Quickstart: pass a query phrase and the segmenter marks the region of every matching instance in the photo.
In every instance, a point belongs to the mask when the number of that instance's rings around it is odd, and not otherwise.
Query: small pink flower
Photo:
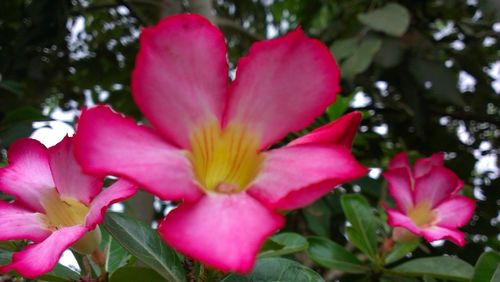
[[[278,210],[299,208],[308,205],[340,184],[363,176],[368,171],[356,161],[350,153],[350,147],[361,118],[360,113],[352,113],[301,138],[282,148],[266,150],[272,144],[282,139],[289,133],[305,128],[334,101],[339,88],[339,70],[328,49],[318,41],[306,37],[300,29],[280,38],[257,43],[252,46],[248,55],[240,60],[235,79],[229,87],[227,76],[226,47],[223,34],[207,20],[197,15],[184,14],[164,19],[157,26],[143,29],[140,40],[140,48],[132,78],[132,93],[137,104],[154,128],[136,125],[134,121],[111,111],[108,107],[100,106],[83,111],[78,124],[79,136],[76,141],[76,155],[85,170],[94,173],[119,175],[137,182],[145,190],[165,200],[184,201],[160,223],[158,229],[163,239],[177,250],[206,264],[224,271],[247,272],[251,270],[263,241],[284,225],[284,219]]]
[[[70,247],[82,253],[92,253],[98,246],[100,239],[100,230],[95,228],[102,220],[107,207],[113,203],[126,199],[135,193],[137,187],[125,181],[121,180],[102,192],[102,179],[83,174],[73,155],[73,146],[71,137],[66,137],[60,143],[48,149],[36,140],[30,139],[21,139],[12,144],[8,153],[9,165],[0,169],[0,191],[16,197],[15,201],[10,203],[0,200],[0,241],[7,240],[28,240],[32,241],[27,247],[13,255],[11,263],[0,267],[0,272],[8,272],[15,269],[22,276],[32,278],[50,271],[58,261],[63,251]]]
[[[388,214],[388,224],[397,227],[403,227],[418,236],[422,236],[429,242],[443,239],[447,239],[460,246],[465,245],[464,234],[457,229],[468,223],[472,216],[476,203],[471,199],[457,194],[464,184],[453,172],[443,166],[444,154],[440,153],[432,155],[431,157],[418,159],[410,169],[406,153],[400,153],[393,158],[389,164],[389,168],[383,175],[389,184],[389,192],[396,202],[396,209],[391,209],[384,206]],[[402,234],[399,228],[397,233]]]

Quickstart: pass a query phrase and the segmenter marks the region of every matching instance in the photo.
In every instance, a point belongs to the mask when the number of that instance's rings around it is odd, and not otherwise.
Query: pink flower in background
[[[384,206],[388,214],[388,225],[402,227],[417,235],[423,237],[430,242],[443,239],[449,240],[462,247],[465,243],[463,233],[457,229],[468,223],[472,216],[475,206],[474,200],[457,194],[464,184],[453,172],[443,166],[444,154],[440,153],[432,155],[431,157],[418,159],[412,169],[409,165],[406,153],[400,153],[391,160],[387,171],[382,174],[389,183],[389,191],[396,203],[396,209],[391,209]]]
[[[12,144],[8,152],[9,165],[0,169],[0,191],[16,197],[15,202],[0,201],[0,241],[9,240],[28,240],[33,241],[22,250],[13,254],[11,263],[0,267],[0,272],[8,272],[15,269],[22,276],[32,278],[50,271],[57,263],[63,251],[70,247],[82,253],[92,253],[98,246],[100,239],[100,230],[95,228],[102,220],[106,209],[110,204],[126,199],[137,191],[136,186],[121,180],[102,192],[102,179],[83,174],[73,155],[72,138],[66,137],[60,143],[48,149],[36,140],[30,139],[21,139]]]
[[[157,26],[143,29],[140,40],[140,48],[132,78],[132,94],[138,106],[151,123],[153,128],[142,126],[104,106],[84,110],[78,123],[78,136],[75,144],[77,157],[86,171],[99,174],[114,174],[135,181],[145,190],[165,200],[183,201],[160,224],[158,229],[163,239],[177,250],[206,264],[224,271],[248,272],[252,269],[258,252],[264,240],[283,226],[284,220],[278,210],[299,208],[308,205],[342,183],[364,176],[368,171],[354,159],[350,152],[350,147],[361,118],[360,113],[352,113],[305,136],[281,148],[266,150],[289,133],[305,128],[334,101],[339,88],[339,70],[328,49],[320,42],[309,38],[299,29],[283,37],[253,44],[247,57],[242,58],[238,65],[236,78],[229,87],[226,47],[223,34],[207,20],[197,15],[184,14],[162,20]]]

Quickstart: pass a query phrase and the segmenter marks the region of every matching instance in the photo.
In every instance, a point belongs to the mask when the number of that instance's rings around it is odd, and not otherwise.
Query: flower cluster
[[[388,225],[405,228],[415,235],[424,237],[428,242],[444,239],[448,240],[460,246],[465,245],[464,234],[457,229],[468,223],[472,216],[476,203],[471,199],[457,194],[461,189],[464,183],[453,172],[443,166],[444,154],[440,153],[416,160],[414,166],[410,167],[406,153],[400,153],[391,160],[387,171],[382,174],[389,183],[389,192],[396,202],[396,209],[386,208],[388,216]],[[400,229],[395,229],[396,240],[404,234]]]
[[[9,165],[0,170],[0,191],[16,197],[14,202],[0,201],[0,240],[31,240],[25,249],[13,255],[12,262],[0,268],[2,272],[14,270],[27,277],[35,277],[51,270],[65,249],[70,247],[79,252],[92,253],[97,247],[100,236],[98,226],[107,207],[134,194],[138,186],[161,199],[180,203],[159,224],[158,231],[165,242],[183,254],[223,271],[249,272],[265,239],[284,226],[283,210],[302,208],[318,199],[339,185],[367,175],[367,169],[352,156],[350,149],[361,119],[361,112],[352,112],[285,145],[272,147],[289,133],[305,128],[331,104],[340,90],[339,68],[327,47],[318,41],[307,37],[298,29],[280,38],[254,43],[247,56],[239,60],[235,81],[228,83],[227,49],[222,32],[207,20],[197,15],[185,14],[164,19],[158,25],[143,29],[140,39],[140,47],[132,77],[132,92],[134,100],[151,125],[141,125],[103,105],[83,110],[77,125],[77,134],[48,149],[33,139],[22,139],[12,145],[8,153]],[[455,194],[463,184],[453,173],[442,166],[442,154],[419,160],[411,170],[405,155],[401,154],[394,159],[384,176],[389,182],[389,189],[396,201],[397,209],[387,209],[390,225],[404,227],[430,241],[445,238],[463,246],[463,234],[456,230],[470,219],[474,206],[473,201]],[[102,191],[102,178],[108,174],[121,178],[110,187]]]

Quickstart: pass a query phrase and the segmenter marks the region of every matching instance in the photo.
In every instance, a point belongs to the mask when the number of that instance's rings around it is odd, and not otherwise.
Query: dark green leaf
[[[400,259],[404,257],[409,253],[413,251],[417,248],[419,244],[419,240],[416,240],[411,242],[405,243],[396,243],[391,251],[385,258],[385,263],[388,264],[395,262]]]
[[[391,68],[397,66],[401,62],[403,55],[403,48],[400,40],[392,38],[384,38],[380,49],[375,56],[374,62],[379,65],[386,68]]]
[[[322,277],[317,273],[303,265],[292,260],[276,257],[274,258],[264,258],[258,260],[251,274],[245,275],[232,274],[221,280],[224,282],[248,282],[252,281],[267,282],[285,281],[304,282],[315,282],[324,281]]]
[[[417,276],[422,276],[427,275],[435,278],[453,281],[470,281],[473,275],[474,270],[472,266],[456,257],[448,256],[439,256],[439,257],[417,258],[402,264],[392,269],[393,273],[398,273],[406,275]]]
[[[149,268],[139,267],[124,267],[119,269],[111,275],[109,282],[135,282],[139,281],[156,282],[164,282],[165,278],[163,277],[155,271]]]
[[[126,264],[127,261],[130,256],[128,252],[114,239],[111,236],[108,242],[106,261],[106,268],[107,272],[111,274],[117,269]]]
[[[308,246],[308,241],[303,237],[300,234],[288,232],[284,232],[273,236],[267,241],[272,241],[272,244],[265,243],[259,255],[259,257],[263,258],[267,257],[280,256],[293,253],[299,252],[305,250]],[[280,247],[276,248],[276,245]]]
[[[337,97],[335,103],[334,103],[327,108],[327,113],[330,120],[335,120],[342,116],[349,107],[352,100],[356,93],[355,91],[348,96],[346,97],[339,95]]]
[[[352,37],[354,38],[349,38],[345,39],[337,40],[331,45],[330,50],[333,54],[335,58],[335,59],[339,61],[350,56],[354,51],[357,48],[359,39],[356,37]]]
[[[56,264],[56,265],[52,271],[48,273],[37,278],[38,280],[45,281],[61,282],[64,281],[77,280],[80,278],[80,274],[74,271],[67,267],[60,264]]]
[[[341,245],[322,237],[308,237],[309,247],[307,251],[310,258],[318,264],[324,267],[338,270],[350,273],[363,273],[370,269],[365,266],[350,252],[344,249]]]
[[[376,223],[376,219],[367,200],[362,196],[358,194],[343,195],[341,199],[341,204],[347,219],[351,224],[352,226],[347,228],[347,233],[350,240],[361,250],[374,260],[377,256],[377,244]]]
[[[383,32],[389,35],[400,37],[405,33],[408,28],[410,21],[410,14],[407,9],[403,6],[395,3],[390,3],[385,6],[379,9],[374,10],[367,13],[361,14],[358,15],[358,19],[364,24],[375,30]]]
[[[182,267],[180,259],[174,251],[165,245],[155,230],[153,230],[141,222],[135,219],[126,217],[124,215],[115,213],[108,213],[105,218],[103,224],[110,235],[128,251],[148,266],[155,270],[169,281],[185,281],[185,275]]]
[[[481,282],[486,281],[497,282],[492,279],[496,271],[500,265],[500,254],[496,252],[486,252],[481,255],[476,264],[473,278],[471,282]]]

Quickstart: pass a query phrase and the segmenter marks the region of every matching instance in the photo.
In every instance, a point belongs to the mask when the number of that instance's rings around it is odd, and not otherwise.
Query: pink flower
[[[403,227],[418,236],[422,236],[429,242],[443,239],[447,239],[460,246],[464,245],[464,233],[456,229],[468,223],[472,216],[476,203],[471,199],[457,194],[464,184],[453,172],[443,166],[444,154],[440,153],[432,155],[431,157],[418,159],[410,169],[406,153],[400,153],[392,159],[387,170],[383,175],[389,184],[389,192],[396,202],[396,209],[391,209],[384,206],[388,214],[388,224],[392,226]]]
[[[117,182],[109,188],[101,192],[102,180],[96,177],[83,174],[73,155],[72,138],[66,137],[60,143],[48,149],[36,140],[30,139],[21,139],[12,144],[8,153],[9,165],[0,169],[0,191],[16,197],[15,201],[10,203],[0,200],[0,241],[7,240],[28,240],[32,241],[27,247],[13,255],[11,263],[0,267],[0,272],[8,272],[15,269],[22,276],[32,278],[50,271],[58,261],[63,251],[70,247],[82,253],[91,253],[97,248],[100,240],[100,230],[95,228],[102,220],[107,207],[113,203],[126,199],[135,193],[137,189],[134,185],[122,180]]]
[[[318,41],[307,38],[300,29],[280,38],[257,43],[252,46],[248,56],[240,59],[235,80],[228,87],[226,53],[226,47],[223,34],[207,20],[197,15],[184,14],[164,19],[157,26],[144,29],[140,39],[140,48],[132,78],[132,93],[137,104],[154,128],[136,125],[134,121],[111,111],[108,107],[100,106],[83,111],[78,124],[79,136],[76,141],[76,155],[85,170],[95,173],[118,175],[137,182],[145,190],[165,200],[184,201],[160,223],[158,229],[163,239],[177,250],[206,264],[224,271],[248,272],[252,269],[257,254],[264,240],[284,225],[284,219],[278,210],[299,208],[308,205],[341,183],[361,177],[368,171],[350,155],[351,143],[361,118],[360,113],[352,113],[301,138],[282,148],[265,150],[272,144],[282,139],[290,132],[300,130],[309,124],[333,102],[339,89],[339,70],[328,49]]]

